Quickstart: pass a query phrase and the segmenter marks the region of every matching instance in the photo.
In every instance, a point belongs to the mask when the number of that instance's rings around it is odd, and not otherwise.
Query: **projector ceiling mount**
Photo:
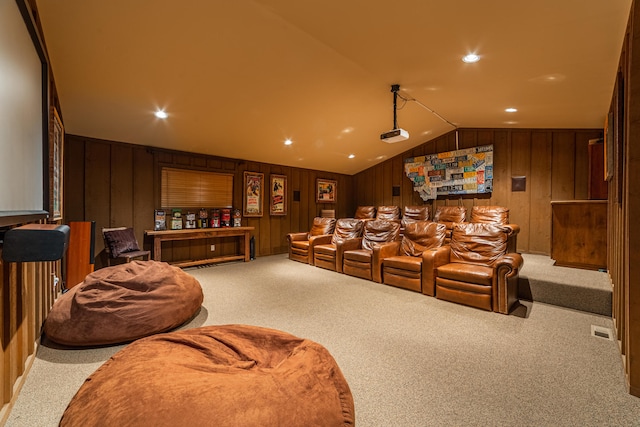
[[[398,92],[400,87],[399,84],[393,84],[391,87],[391,91],[393,94],[393,110],[394,114],[393,123],[393,129],[397,129],[398,128],[397,123],[397,104]]]
[[[409,134],[406,130],[398,128],[397,121],[397,101],[399,88],[399,84],[393,84],[391,87],[391,91],[393,94],[393,111],[394,115],[393,122],[393,129],[380,135],[381,140],[388,143],[393,143],[405,140],[409,138]]]
[[[398,127],[397,122],[397,98],[400,97],[404,102],[411,101],[416,103],[431,113],[444,122],[452,126],[455,130],[455,135],[456,151],[458,148],[458,126],[443,117],[435,111],[430,108],[416,99],[414,98],[408,98],[398,94],[400,86],[399,84],[394,84],[390,86],[394,98],[393,102],[394,116],[393,129],[380,135],[381,140],[388,143],[393,143],[405,140],[409,138],[409,133],[405,130]]]

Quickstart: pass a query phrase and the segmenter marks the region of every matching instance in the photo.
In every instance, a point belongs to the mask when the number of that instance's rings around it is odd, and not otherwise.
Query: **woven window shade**
[[[176,207],[185,208],[222,207],[231,209],[233,202],[233,174],[228,174],[169,168],[162,168],[161,189],[161,208],[168,208]]]

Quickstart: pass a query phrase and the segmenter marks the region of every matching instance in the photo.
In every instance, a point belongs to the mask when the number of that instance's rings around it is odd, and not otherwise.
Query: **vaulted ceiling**
[[[485,0],[304,1],[296,0],[108,0],[36,0],[60,100],[66,132],[76,135],[298,167],[353,174],[458,127],[519,128],[601,128],[609,108],[631,0]],[[410,139],[390,145],[380,141],[380,134],[393,128],[393,84],[399,84],[402,99],[398,99],[398,125],[409,132]],[[465,63],[460,59],[471,52],[481,57],[478,63]],[[169,114],[164,121],[153,116],[158,108]],[[519,111],[505,112],[511,106]],[[294,143],[283,145],[288,137]]]

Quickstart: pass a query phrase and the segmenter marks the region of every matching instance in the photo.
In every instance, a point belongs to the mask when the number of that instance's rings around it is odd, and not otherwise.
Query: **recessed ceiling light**
[[[166,119],[168,116],[168,114],[163,110],[159,110],[155,112],[155,116],[158,118],[162,119]]]
[[[505,112],[511,113],[519,111],[515,108],[509,107],[511,108],[507,108],[506,107]]]
[[[292,145],[293,141],[290,139],[286,139],[284,142],[285,145]]]
[[[351,154],[347,157],[350,159],[356,158],[355,157],[355,155],[353,154]]]
[[[466,63],[474,63],[479,61],[481,57],[475,54],[468,54],[462,58],[462,61]]]

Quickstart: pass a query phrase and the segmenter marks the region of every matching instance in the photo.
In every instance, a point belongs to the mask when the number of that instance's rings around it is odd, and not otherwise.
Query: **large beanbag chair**
[[[114,355],[88,378],[70,402],[60,421],[60,426],[262,426],[353,426],[355,422],[354,402],[348,385],[339,367],[328,351],[317,343],[276,330],[244,325],[224,325],[203,327],[156,335],[135,341]]]
[[[204,297],[199,282],[192,276],[177,268],[163,262],[147,261],[135,261],[101,269],[87,275],[83,281],[58,298],[45,321],[44,332],[48,339],[61,344],[73,346],[91,346],[112,344],[126,342],[175,328],[193,317],[201,306]]]

